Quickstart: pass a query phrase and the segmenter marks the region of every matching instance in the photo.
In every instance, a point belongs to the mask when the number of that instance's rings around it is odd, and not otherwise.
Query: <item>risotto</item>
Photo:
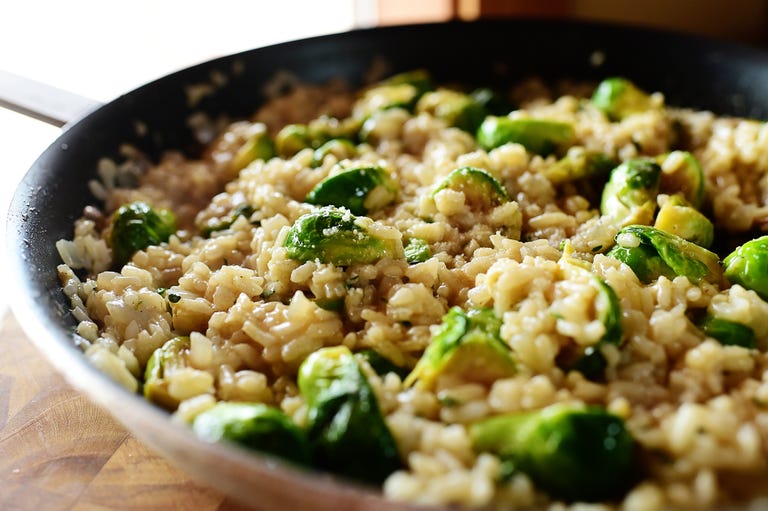
[[[646,93],[623,78],[609,78],[596,87],[570,84],[547,86],[533,79],[506,92],[435,87],[427,72],[415,70],[353,92],[340,83],[296,86],[265,104],[250,120],[231,123],[194,158],[170,151],[156,164],[127,147],[124,162],[102,161],[91,189],[104,205],[87,208],[74,227],[74,239],[58,241],[60,277],[78,323],[75,337],[89,360],[119,383],[169,411],[206,441],[228,441],[381,488],[387,498],[424,504],[513,509],[534,507],[642,510],[706,508],[760,500],[766,492],[768,443],[768,240],[756,236],[768,221],[768,128],[764,123],[667,106],[662,93]]]

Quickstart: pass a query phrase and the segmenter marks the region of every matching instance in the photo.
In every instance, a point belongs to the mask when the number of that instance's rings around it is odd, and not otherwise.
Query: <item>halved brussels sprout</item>
[[[509,201],[507,192],[498,180],[485,170],[473,167],[462,167],[453,171],[440,182],[432,192],[433,197],[442,190],[449,189],[462,192],[465,197],[465,201],[470,207],[487,208],[503,204]]]
[[[698,161],[689,151],[674,151],[659,156],[655,159],[662,169],[660,180],[660,192],[668,194],[681,194],[695,208],[700,208],[704,197],[705,188],[703,171]]]
[[[478,103],[470,96],[461,92],[447,89],[440,89],[433,92],[427,92],[421,97],[416,106],[416,113],[428,113],[444,121],[449,125],[474,134],[477,129],[483,121],[487,113],[484,107]]]
[[[307,406],[307,435],[313,448],[313,462],[317,466],[354,479],[372,483],[380,483],[393,472],[402,466],[395,441],[382,415],[374,392],[350,350],[342,346],[321,349],[311,354],[299,367],[298,386]]]
[[[512,463],[515,469],[527,474],[537,487],[557,497],[573,501],[598,502],[620,498],[634,482],[636,442],[620,418],[599,407],[580,407],[563,404],[556,404],[540,410],[503,415],[482,420],[470,426],[470,435],[475,450],[479,452],[492,452],[505,461]]]
[[[432,388],[439,377],[446,374],[455,375],[467,381],[487,383],[515,374],[516,368],[511,350],[500,337],[501,321],[496,317],[491,309],[473,309],[467,312],[455,306],[443,317],[443,321],[421,358],[403,383],[408,387],[417,383],[426,388]]]
[[[616,166],[615,160],[609,156],[601,152],[589,150],[581,146],[574,146],[569,149],[564,157],[551,166],[547,167],[542,173],[548,180],[554,184],[559,184],[585,178],[607,174]]]
[[[355,118],[364,119],[377,112],[394,108],[400,108],[412,112],[420,97],[428,91],[433,90],[434,86],[429,72],[423,69],[418,69],[394,75],[367,89],[356,102],[353,109]]]
[[[355,353],[356,356],[365,360],[378,375],[383,376],[391,372],[397,374],[402,379],[406,377],[410,371],[408,368],[399,366],[389,359],[374,349],[366,349],[359,352]]]
[[[653,219],[656,207],[656,197],[658,192],[661,169],[658,164],[649,159],[640,158],[625,161],[612,171],[610,177],[603,190],[600,209],[602,215],[608,216],[621,225],[636,224],[649,225]]]
[[[349,141],[351,143],[355,142],[363,120],[355,117],[349,117],[341,119],[324,115],[322,115],[310,121],[307,125],[307,141],[309,146],[316,149],[333,140]]]
[[[400,108],[412,112],[422,93],[420,89],[414,85],[407,83],[403,83],[389,84],[385,83],[371,88],[364,92],[361,98],[357,100],[354,106],[354,116],[360,118],[365,118],[376,112],[396,108]]]
[[[736,249],[724,259],[724,275],[731,283],[738,284],[747,289],[754,290],[764,300],[768,300],[768,236],[763,236],[745,243]]]
[[[275,156],[275,147],[267,132],[265,125],[261,124],[253,127],[252,132],[244,144],[238,149],[233,158],[231,164],[231,169],[236,177],[238,171],[246,167],[255,160],[262,160],[266,161]]]
[[[653,227],[680,237],[705,248],[709,248],[714,240],[714,226],[708,218],[693,207],[680,195],[675,195],[668,198],[659,210]]]
[[[614,258],[629,266],[633,271],[640,281],[647,284],[662,276],[671,280],[676,276],[675,272],[665,264],[654,248],[648,244],[642,242],[636,246],[623,246],[620,244],[615,245],[606,255]]]
[[[559,150],[564,150],[573,143],[575,136],[573,127],[570,123],[545,119],[524,118],[512,119],[508,117],[487,116],[478,129],[476,137],[479,145],[488,151],[507,143],[517,143],[523,146],[530,152],[544,156],[551,154]]]
[[[622,311],[620,301],[614,290],[607,282],[591,273],[591,265],[585,261],[571,257],[574,249],[568,240],[563,245],[563,252],[560,263],[567,277],[576,273],[589,277],[589,282],[597,292],[594,305],[598,317],[604,327],[604,334],[593,344],[575,352],[562,352],[565,368],[580,371],[588,380],[598,380],[604,376],[607,362],[601,348],[608,344],[619,346],[624,341],[624,334],[622,322]]]
[[[311,204],[344,207],[348,209],[355,215],[364,215],[385,207],[396,200],[399,189],[399,185],[386,170],[380,167],[360,167],[344,170],[323,180],[310,191],[305,200]]]
[[[592,103],[606,115],[611,121],[620,121],[633,114],[644,112],[652,108],[653,104],[651,96],[637,87],[626,78],[614,77],[603,80],[595,90],[591,99]]]
[[[308,130],[307,126],[302,124],[288,124],[281,129],[276,135],[274,143],[277,154],[284,158],[288,158],[293,156],[300,151],[311,146]]]
[[[620,344],[623,338],[622,313],[619,299],[616,293],[610,285],[600,278],[594,277],[591,282],[598,289],[598,295],[596,299],[596,307],[601,321],[605,327],[605,332],[598,342],[603,343]]]
[[[290,229],[284,244],[289,258],[303,262],[315,260],[340,266],[348,266],[354,264],[372,263],[384,257],[398,257],[402,251],[402,247],[398,248],[399,240],[381,239],[371,234],[367,226],[372,221],[368,219],[355,217],[348,210],[331,207],[323,207],[314,212],[301,216]]]
[[[708,336],[717,340],[724,345],[731,345],[740,346],[749,349],[754,349],[756,346],[756,338],[754,330],[748,326],[741,323],[720,318],[710,315],[706,315],[698,325],[701,330]]]
[[[207,442],[229,441],[251,449],[272,454],[294,462],[306,465],[310,464],[310,448],[303,430],[291,421],[281,410],[261,403],[219,402],[211,408],[197,415],[193,421],[192,428],[196,435]]]
[[[334,138],[322,144],[314,152],[311,164],[314,168],[320,166],[327,155],[332,154],[339,160],[350,158],[357,154],[357,149],[351,141],[346,139]]]
[[[600,278],[594,277],[591,281],[598,291],[595,305],[600,320],[605,328],[605,332],[598,342],[585,348],[571,368],[580,372],[589,380],[598,380],[604,377],[607,362],[601,348],[607,344],[620,345],[623,341],[622,312],[619,299],[612,287]]]
[[[149,359],[145,368],[143,394],[146,399],[170,410],[175,410],[179,404],[178,400],[172,397],[168,391],[169,382],[165,379],[166,371],[186,367],[186,362],[184,351],[190,348],[190,340],[188,336],[178,336],[167,341],[159,348],[155,350]]]
[[[419,92],[421,94],[434,89],[434,84],[431,76],[428,70],[424,69],[414,69],[393,75],[381,82],[385,85],[395,85],[408,84],[414,86]]]
[[[405,110],[401,108],[393,108],[375,112],[368,116],[362,124],[359,131],[358,136],[361,141],[375,146],[385,140],[392,140],[400,137],[404,125],[410,117],[410,114]]]
[[[676,236],[649,226],[632,225],[624,228],[615,236],[616,244],[607,255],[615,258],[628,265],[642,282],[649,283],[662,275],[671,279],[677,276],[684,276],[694,283],[705,281],[720,283],[722,272],[718,256],[702,247]]]
[[[157,245],[167,241],[176,231],[176,217],[170,210],[159,208],[155,209],[145,202],[137,201],[122,206],[113,214],[109,241],[116,265],[121,266],[128,262],[135,253],[152,245]]]

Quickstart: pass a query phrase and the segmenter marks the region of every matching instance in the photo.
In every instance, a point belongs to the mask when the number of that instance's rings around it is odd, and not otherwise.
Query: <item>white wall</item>
[[[355,0],[135,0],[125,1],[103,0],[10,0],[5,3],[0,21],[0,68],[104,101],[177,69],[214,57],[286,40],[347,30],[355,25]]]

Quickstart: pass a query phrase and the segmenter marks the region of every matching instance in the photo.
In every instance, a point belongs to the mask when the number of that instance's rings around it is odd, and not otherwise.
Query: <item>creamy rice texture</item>
[[[130,153],[126,164],[102,162],[102,181],[91,186],[105,199],[103,209],[89,208],[75,226],[73,240],[57,244],[64,262],[59,269],[65,292],[71,297],[79,342],[93,364],[133,391],[141,391],[146,366],[156,349],[180,335],[190,341],[164,376],[169,401],[161,403],[185,423],[222,401],[262,403],[277,407],[302,428],[309,422],[307,404],[297,385],[297,371],[309,355],[325,347],[345,345],[354,353],[371,348],[407,372],[417,364],[449,309],[491,309],[500,322],[499,334],[514,359],[515,372],[489,381],[459,373],[442,374],[431,385],[405,385],[401,374],[377,374],[366,361],[359,361],[404,464],[382,483],[387,498],[430,504],[562,509],[577,504],[546,495],[523,470],[503,477],[503,456],[474,449],[469,426],[490,417],[540,409],[558,403],[595,405],[624,420],[640,451],[636,462],[642,473],[618,502],[595,504],[591,509],[652,510],[670,508],[700,509],[757,498],[768,475],[768,305],[756,292],[725,280],[692,282],[687,276],[660,276],[644,284],[630,267],[608,254],[620,226],[600,213],[600,193],[607,177],[557,181],[548,172],[564,154],[539,155],[514,142],[483,150],[472,133],[453,127],[436,113],[395,108],[382,111],[366,141],[356,141],[354,155],[327,154],[317,163],[313,147],[288,156],[255,160],[237,170],[232,161],[254,131],[264,130],[273,137],[287,123],[332,123],[360,108],[360,95],[336,83],[326,86],[301,86],[265,105],[251,120],[231,124],[197,160],[170,152],[156,165]],[[572,145],[605,154],[618,163],[639,157],[657,157],[678,148],[690,151],[702,166],[705,188],[703,209],[715,223],[718,240],[760,230],[768,220],[768,127],[763,123],[664,106],[663,94],[655,93],[647,110],[612,122],[586,98],[533,81],[509,92],[517,102],[509,118],[555,120],[573,126]],[[304,200],[317,185],[345,169],[378,166],[397,182],[397,200],[362,217],[366,230],[396,248],[372,262],[339,265],[318,259],[292,259],[285,242],[297,219],[320,208]],[[114,265],[109,238],[111,215],[120,205],[137,200],[175,212],[179,229],[165,242],[138,250],[122,268]],[[563,361],[598,342],[607,331],[597,308],[596,277],[615,292],[621,309],[622,343],[603,347],[606,368],[600,378],[589,378]],[[466,188],[434,189],[454,170],[465,167],[481,168],[501,184],[509,200],[478,205]],[[723,344],[697,327],[692,310],[749,326],[755,335],[755,348]],[[410,264],[403,254],[409,239],[425,240],[430,256]],[[115,177],[128,168],[137,176],[138,187],[123,187]],[[675,161],[665,161],[660,172],[674,173]],[[207,234],[203,226],[230,224]],[[251,214],[232,215],[246,203]]]

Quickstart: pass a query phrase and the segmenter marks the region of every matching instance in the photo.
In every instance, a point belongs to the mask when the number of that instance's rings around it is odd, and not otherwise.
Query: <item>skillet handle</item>
[[[101,106],[99,102],[62,89],[4,71],[0,69],[0,106],[58,127],[62,126]]]

